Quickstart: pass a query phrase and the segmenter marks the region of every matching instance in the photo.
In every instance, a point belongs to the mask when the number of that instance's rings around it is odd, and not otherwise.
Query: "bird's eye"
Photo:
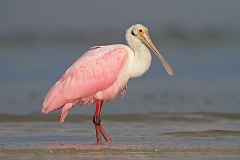
[[[141,29],[137,30],[141,33],[144,31]]]

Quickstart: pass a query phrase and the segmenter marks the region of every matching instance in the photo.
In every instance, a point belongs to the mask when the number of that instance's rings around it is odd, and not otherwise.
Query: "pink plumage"
[[[89,104],[95,101],[95,99],[110,100],[116,96],[121,88],[117,87],[117,79],[120,72],[126,60],[128,55],[124,48],[119,47],[105,46],[97,46],[88,51],[79,58],[62,76],[51,88],[47,94],[44,101],[42,110],[44,113],[48,113],[61,107],[67,105],[67,112],[75,103],[87,103]],[[66,115],[60,119],[62,123]]]
[[[62,108],[60,122],[64,122],[65,118],[72,107],[74,105],[78,103],[83,104],[90,104],[96,101],[96,107],[93,122],[95,126],[97,143],[101,140],[101,135],[109,143],[111,139],[103,128],[101,124],[100,114],[103,102],[111,100],[116,97],[119,92],[123,95],[126,91],[126,86],[129,79],[137,78],[146,73],[150,66],[152,58],[148,46],[154,52],[163,65],[170,76],[174,75],[173,69],[164,57],[158,50],[150,38],[148,30],[146,27],[140,24],[136,24],[128,28],[125,35],[127,45],[117,44],[114,45],[100,46],[93,47],[79,58],[62,76],[51,88],[45,97],[43,105],[42,112],[48,113],[57,109]]]

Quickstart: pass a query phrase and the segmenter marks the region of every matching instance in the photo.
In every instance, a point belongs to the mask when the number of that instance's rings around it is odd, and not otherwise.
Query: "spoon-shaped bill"
[[[151,48],[156,55],[163,64],[163,65],[165,68],[168,74],[171,76],[175,73],[174,72],[171,66],[168,62],[164,57],[163,54],[161,54],[155,46],[150,37],[148,33],[146,32],[145,34],[141,36],[141,38],[142,42],[146,44],[149,48]]]

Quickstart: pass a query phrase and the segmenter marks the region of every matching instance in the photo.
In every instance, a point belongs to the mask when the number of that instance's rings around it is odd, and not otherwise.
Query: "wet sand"
[[[1,159],[81,159],[172,159],[202,159],[238,159],[240,155],[240,114],[196,113],[150,113],[148,114],[128,114],[117,115],[105,114],[102,118],[104,126],[111,136],[113,141],[110,143],[95,144],[95,132],[90,116],[78,115],[74,115],[70,116],[65,124],[58,124],[58,116],[50,115],[48,117],[41,115],[21,115],[17,116],[1,115],[0,134],[0,155]]]

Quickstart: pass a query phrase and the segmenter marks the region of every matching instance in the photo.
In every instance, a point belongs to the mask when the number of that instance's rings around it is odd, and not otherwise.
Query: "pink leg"
[[[101,134],[108,143],[109,141],[110,143],[111,139],[101,125],[101,123],[100,114],[103,102],[103,100],[96,100],[96,108],[95,113],[93,118],[93,122],[95,126],[96,132],[96,136],[97,142],[100,142],[101,140]]]
[[[67,104],[63,106],[62,113],[61,114],[60,123],[63,123],[68,113],[72,107],[74,105],[71,103],[67,103]]]

